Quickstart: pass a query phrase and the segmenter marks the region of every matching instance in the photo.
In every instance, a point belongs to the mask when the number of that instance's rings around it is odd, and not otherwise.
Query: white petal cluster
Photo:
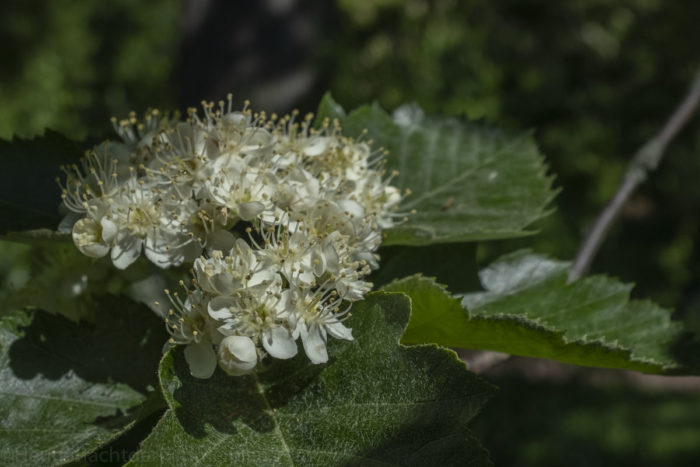
[[[114,124],[123,141],[105,143],[87,154],[83,167],[66,168],[68,178],[63,189],[64,204],[70,209],[74,243],[84,254],[94,257],[109,255],[116,268],[125,269],[143,253],[151,262],[163,268],[193,263],[192,287],[184,287],[186,297],[166,291],[172,304],[166,319],[171,344],[186,344],[185,356],[194,375],[203,379],[212,375],[217,365],[234,376],[251,372],[265,356],[286,360],[296,355],[299,338],[308,357],[314,363],[327,362],[327,337],[352,340],[352,332],[342,323],[353,304],[372,288],[366,277],[378,264],[377,249],[381,241],[381,230],[392,226],[402,194],[382,171],[383,150],[371,151],[370,142],[343,137],[337,122],[324,121],[319,128],[313,128],[311,114],[297,123],[297,113],[280,118],[248,110],[232,111],[230,96],[227,104],[203,104],[204,116],[192,109],[184,122],[152,112],[141,123],[134,118]]]

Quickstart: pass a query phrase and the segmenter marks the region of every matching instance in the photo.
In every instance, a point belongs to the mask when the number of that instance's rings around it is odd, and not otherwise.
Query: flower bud
[[[255,344],[249,337],[243,336],[228,336],[221,341],[218,351],[219,357],[219,364],[224,371],[231,375],[236,376],[249,373],[256,367],[258,358]]]

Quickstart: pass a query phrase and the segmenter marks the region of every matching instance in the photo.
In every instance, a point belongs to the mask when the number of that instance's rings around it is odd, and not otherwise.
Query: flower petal
[[[355,201],[351,200],[338,200],[338,205],[343,211],[345,213],[351,217],[361,219],[364,217],[364,209],[361,204]]]
[[[269,331],[264,332],[262,338],[263,347],[272,357],[280,359],[286,359],[291,358],[297,354],[298,350],[296,343],[289,331],[283,327],[279,326]]]
[[[313,324],[309,330],[306,325],[301,324],[300,332],[305,352],[309,359],[315,364],[324,363],[328,361],[328,356],[326,346],[326,342],[321,332],[321,328]]]
[[[229,231],[225,230],[218,230],[213,233],[207,237],[207,248],[210,253],[215,250],[224,251],[228,251],[232,249],[235,243],[236,239],[233,234]]]
[[[111,242],[116,236],[118,232],[118,229],[115,223],[106,217],[101,219],[100,224],[102,228],[102,239],[106,242]]]
[[[134,282],[126,288],[126,294],[134,300],[145,304],[152,310],[162,317],[167,316],[168,310],[168,299],[164,291],[167,286],[166,282],[163,276],[159,274],[153,274],[140,281]]]
[[[209,315],[213,318],[222,321],[233,317],[232,311],[231,313],[230,308],[236,306],[236,300],[231,297],[225,297],[219,296],[211,300],[208,305],[208,311]]]
[[[313,137],[308,139],[308,141],[302,151],[307,156],[317,156],[323,154],[329,146],[329,138],[321,137]]]
[[[120,269],[125,269],[137,260],[141,252],[143,241],[141,238],[134,236],[126,236],[117,240],[117,241],[112,248],[111,257],[114,266]]]
[[[330,322],[325,325],[327,331],[332,337],[351,341],[353,340],[352,329],[346,327],[339,320],[334,322]]]
[[[216,355],[211,344],[202,342],[203,343],[192,344],[188,345],[184,351],[185,358],[189,366],[190,372],[194,377],[201,379],[207,379],[211,377],[215,371],[217,362]]]
[[[333,274],[337,274],[339,270],[340,260],[339,256],[335,248],[332,244],[328,244],[323,247],[323,253],[325,258],[326,264],[326,270]]]
[[[91,257],[98,258],[104,256],[109,252],[110,246],[101,240],[100,233],[100,226],[93,220],[89,218],[84,218],[77,221],[74,225],[72,231],[73,240],[77,248],[84,254]]]
[[[238,205],[238,209],[240,218],[245,221],[249,221],[253,219],[263,212],[266,206],[262,203],[257,201],[251,201],[253,202],[242,203]]]
[[[82,218],[82,214],[71,211],[69,211],[59,224],[56,230],[61,233],[71,233],[73,227],[76,222]]]
[[[211,287],[217,294],[224,295],[230,295],[237,291],[237,290],[241,288],[241,284],[235,277],[230,274],[224,273],[216,273],[209,279],[209,283]]]
[[[144,248],[145,256],[156,265],[164,269],[173,266],[178,266],[184,262],[184,253],[182,248],[168,248],[168,241],[161,237],[153,236],[148,236],[146,239]]]
[[[325,272],[327,267],[326,256],[319,246],[312,251],[311,256],[312,267],[315,275],[318,277],[322,276]]]

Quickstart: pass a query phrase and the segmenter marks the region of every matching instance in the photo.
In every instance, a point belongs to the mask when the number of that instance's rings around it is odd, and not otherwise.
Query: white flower
[[[195,243],[184,221],[191,217],[191,213],[187,211],[188,204],[163,200],[163,194],[155,187],[149,186],[132,177],[124,186],[120,194],[109,199],[109,210],[101,222],[104,232],[110,232],[109,239],[112,243],[111,258],[117,268],[124,269],[134,262],[144,249],[147,258],[162,268],[179,265],[187,260],[192,261],[201,250],[201,246]]]
[[[273,196],[274,201],[277,207],[282,210],[292,210],[296,212],[303,213],[309,210],[316,203],[320,196],[321,190],[320,181],[307,171],[300,167],[295,167],[282,179],[277,182]]]
[[[399,189],[389,184],[391,180],[396,174],[395,172],[389,177],[383,180],[379,172],[373,171],[368,173],[365,177],[354,180],[352,184],[348,185],[349,192],[348,198],[355,200],[363,207],[366,212],[371,213],[375,216],[379,227],[383,229],[394,226],[393,213],[401,200],[401,194]]]
[[[357,238],[358,234],[364,230],[367,223],[363,206],[357,202],[352,200],[345,200],[341,199],[336,201],[324,200],[318,201],[314,207],[313,214],[309,215],[313,222],[313,228],[316,235],[322,237],[336,231],[349,237],[350,241]]]
[[[379,256],[375,252],[379,247],[381,243],[381,233],[376,230],[369,230],[363,237],[356,242],[354,251],[352,253],[352,258],[362,264],[368,264],[373,269],[377,269],[379,266]]]
[[[184,122],[152,111],[140,122],[134,115],[113,125],[124,142],[106,142],[90,152],[81,165],[63,168],[68,177],[62,188],[63,203],[70,212],[60,224],[63,231],[71,230],[76,247],[85,255],[95,257],[110,256],[116,268],[125,269],[143,255],[160,268],[192,264],[193,283],[184,300],[166,290],[171,306],[164,317],[171,337],[167,345],[186,345],[184,353],[192,374],[200,379],[212,376],[217,364],[231,375],[250,374],[264,357],[287,359],[296,356],[300,338],[306,355],[314,363],[328,362],[327,339],[353,340],[352,331],[342,323],[353,302],[361,300],[373,285],[365,279],[378,264],[382,229],[393,227],[402,193],[390,183],[396,172],[384,178],[383,149],[373,151],[368,142],[343,136],[338,122],[323,121],[320,128],[312,128],[312,114],[297,122],[298,112],[281,118],[251,112],[246,105],[240,113],[231,109],[231,95],[227,103],[203,103],[203,117],[192,109]],[[156,303],[151,308],[162,312],[164,306]],[[147,287],[138,295],[147,300]]]
[[[263,332],[261,338],[262,344],[266,351],[274,358],[285,359],[291,358],[297,354],[297,347],[295,339],[290,331],[283,326],[276,326]]]
[[[312,286],[316,280],[314,273],[312,253],[313,255],[314,239],[297,226],[296,232],[290,234],[288,228],[277,228],[271,227],[262,233],[265,243],[265,247],[259,250],[260,261],[269,269],[278,271],[290,283],[308,287]]]
[[[246,374],[252,372],[256,366],[258,361],[258,357],[256,347],[254,343],[249,337],[243,336],[228,336],[221,341],[218,352],[219,364],[224,371],[231,375],[236,376]]]
[[[168,309],[167,315],[165,316],[166,328],[171,335],[170,343],[174,344],[207,342],[216,343],[224,336],[212,333],[212,326],[216,326],[209,317],[207,313],[207,300],[202,292],[196,291],[192,292],[188,291],[188,297],[183,301],[177,292],[171,294],[169,290],[165,288],[165,293],[171,303],[172,307]]]
[[[189,121],[180,123],[164,131],[157,137],[153,147],[153,159],[149,162],[147,171],[148,175],[162,179],[167,184],[171,184],[178,192],[181,197],[186,198],[193,194],[201,197],[207,181],[213,176],[214,169],[211,162],[219,158],[220,154],[219,146],[209,136],[205,129]]]
[[[316,292],[295,290],[293,301],[290,301],[290,306],[293,310],[290,314],[292,323],[295,327],[293,338],[301,337],[305,353],[313,363],[325,363],[328,359],[326,344],[328,333],[333,337],[348,340],[353,340],[351,330],[343,325],[339,318],[348,313],[350,309],[349,304],[342,312],[339,307],[339,302],[334,291],[323,288]]]
[[[119,121],[115,118],[111,119],[114,130],[121,137],[123,141],[133,149],[149,146],[160,130],[169,126],[171,122],[171,117],[167,114],[163,115],[156,109],[146,113],[143,120],[139,121],[133,111],[127,119]]]
[[[297,327],[296,334],[300,335],[306,355],[310,359],[312,363],[317,364],[328,362],[328,355],[326,345],[327,338],[324,327],[312,322],[309,326],[305,321],[300,321]]]
[[[338,252],[338,247],[342,247],[342,242],[348,239],[343,237],[336,231],[331,233],[327,236],[312,249],[311,256],[312,270],[317,277],[321,277],[327,273],[332,275],[336,275],[340,273],[341,258]]]
[[[82,161],[80,168],[76,164],[60,167],[66,174],[66,181],[64,185],[58,182],[61,189],[61,197],[64,204],[71,211],[82,214],[88,213],[89,205],[94,200],[111,196],[118,192],[120,187],[119,168],[119,161],[104,151],[95,149],[87,153],[86,157]],[[129,165],[123,164],[127,169]]]
[[[214,164],[215,173],[207,183],[207,191],[212,200],[222,206],[226,207],[232,217],[239,218],[245,221],[249,221],[255,218],[266,210],[272,209],[271,198],[275,189],[275,179],[268,176],[264,169],[247,166],[243,159],[237,158],[222,158]]]
[[[110,245],[102,238],[102,226],[94,220],[88,217],[78,220],[74,225],[72,231],[73,240],[78,249],[85,255],[95,258],[104,257],[110,250]]]
[[[213,347],[220,343],[224,336],[216,329],[217,323],[208,316],[206,308],[207,303],[203,294],[199,291],[189,292],[186,301],[181,300],[177,292],[171,293],[166,288],[165,292],[172,306],[167,312],[165,318],[166,328],[171,336],[165,348],[178,344],[187,344],[184,354],[191,373],[195,377],[205,379],[210,378],[216,367],[217,358]],[[161,304],[156,301],[153,306],[160,308]],[[180,284],[184,287],[182,280]]]
[[[200,287],[206,292],[217,295],[230,295],[245,287],[250,287],[280,279],[275,273],[258,260],[258,256],[243,239],[236,239],[233,247],[225,257],[221,251],[214,251],[210,258],[199,257],[194,264],[195,276]]]
[[[263,284],[239,290],[235,295],[228,297],[220,296],[209,301],[208,312],[211,317],[223,323],[218,329],[223,335],[246,335],[256,342],[260,341],[267,352],[274,358],[287,359],[297,354],[297,347],[291,332],[286,327],[287,314],[288,291],[282,291],[281,281],[267,285]]]

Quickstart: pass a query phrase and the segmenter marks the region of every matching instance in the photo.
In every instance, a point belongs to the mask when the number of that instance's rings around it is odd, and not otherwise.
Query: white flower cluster
[[[383,150],[371,152],[369,142],[343,137],[337,122],[324,121],[319,128],[313,128],[311,114],[297,123],[297,113],[280,118],[250,111],[246,105],[242,111],[232,111],[230,95],[227,103],[203,103],[204,116],[191,109],[185,122],[150,113],[140,122],[134,116],[114,125],[124,142],[108,142],[89,152],[82,167],[65,168],[68,178],[63,189],[64,204],[73,212],[67,217],[76,246],[87,256],[100,257],[109,254],[114,265],[122,270],[137,260],[143,250],[148,259],[162,268],[193,263],[193,288],[185,287],[185,297],[166,291],[172,303],[166,321],[172,344],[186,344],[185,355],[194,376],[209,378],[218,365],[233,375],[251,372],[266,355],[283,360],[295,356],[299,337],[311,362],[327,362],[327,336],[352,340],[352,332],[341,323],[352,305],[372,288],[365,278],[379,264],[376,252],[381,240],[381,230],[393,225],[401,195],[382,171]]]

